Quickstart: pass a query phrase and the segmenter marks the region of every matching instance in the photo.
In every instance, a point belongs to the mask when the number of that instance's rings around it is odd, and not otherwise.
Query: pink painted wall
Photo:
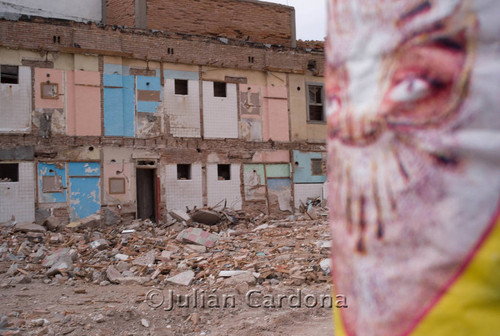
[[[35,68],[35,82],[34,86],[35,90],[35,108],[64,108],[64,95],[65,93],[63,79],[63,70],[46,69],[40,68]],[[41,83],[48,81],[58,84],[59,95],[58,99],[42,99],[41,94]]]
[[[252,159],[252,162],[278,163],[289,162],[290,160],[289,152],[286,150],[279,150],[277,151],[260,151],[255,153]]]
[[[263,117],[264,121],[263,128],[263,140],[266,141],[270,139],[277,141],[289,141],[289,127],[288,112],[287,91],[286,87],[274,87],[270,86],[268,87],[263,87]]]
[[[67,89],[68,95],[67,100],[68,104],[67,117],[67,125],[68,135],[87,136],[97,136],[101,135],[101,103],[100,76],[99,72],[76,71],[74,72],[67,72]]]

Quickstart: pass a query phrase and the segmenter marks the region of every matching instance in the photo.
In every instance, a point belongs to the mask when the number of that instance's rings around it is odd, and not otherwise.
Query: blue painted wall
[[[302,152],[295,150],[293,152],[293,163],[294,167],[293,182],[296,183],[324,183],[326,180],[326,176],[312,175],[311,164],[311,159],[322,159],[322,153]],[[298,166],[294,163],[298,161]]]
[[[53,176],[57,175],[62,177],[62,185],[65,189],[67,185],[66,180],[66,172],[65,168],[60,169],[56,168],[55,164],[38,163],[38,184],[40,203],[66,203],[67,198],[66,195],[66,190],[60,193],[43,193],[43,176]]]
[[[104,121],[105,135],[110,136],[126,136],[133,137],[134,135],[135,98],[134,80],[134,76],[125,76],[113,74],[103,74],[104,87]]]
[[[70,218],[73,221],[83,218],[95,213],[100,210],[100,163],[96,162],[70,162],[68,165],[68,173],[70,177]]]
[[[161,98],[161,82],[160,78],[156,77],[146,76],[137,76],[136,79],[137,86],[137,90],[155,91],[159,91]],[[144,101],[137,101],[137,112],[144,112],[155,113],[157,110],[158,105],[159,107],[160,102]]]

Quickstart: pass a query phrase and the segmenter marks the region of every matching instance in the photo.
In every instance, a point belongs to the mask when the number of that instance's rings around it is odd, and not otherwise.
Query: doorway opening
[[[137,168],[136,175],[137,204],[137,217],[144,220],[149,218],[152,222],[156,222],[156,169],[143,169]]]

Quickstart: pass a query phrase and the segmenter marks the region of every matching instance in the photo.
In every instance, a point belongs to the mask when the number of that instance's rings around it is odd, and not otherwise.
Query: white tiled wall
[[[194,80],[188,80],[188,95],[175,95],[175,79],[166,79],[165,82],[164,97],[164,101],[166,112],[169,117],[170,123],[170,129],[173,136],[178,137],[200,137],[200,115],[199,92],[199,82]]]
[[[231,164],[230,170],[231,180],[226,180],[218,181],[218,175],[217,164],[207,164],[207,186],[208,206],[213,206],[225,199],[227,200],[227,207],[237,210],[240,210],[242,206],[242,198],[240,188],[240,164]]]
[[[19,84],[0,84],[0,132],[29,132],[31,127],[31,103],[32,99],[31,92],[31,70],[29,67],[19,66]]]
[[[17,222],[29,222],[34,221],[35,185],[33,162],[23,162],[19,164],[19,182],[0,182],[0,222],[4,222],[11,219],[13,215],[14,215]]]
[[[187,205],[191,210],[194,206],[203,207],[202,190],[202,181],[201,164],[193,164],[191,168],[191,180],[177,180],[177,165],[167,165],[165,169],[166,171],[165,183],[166,187],[166,206],[168,211],[176,209],[185,210]]]
[[[203,81],[203,112],[204,134],[204,138],[238,138],[238,114],[237,99],[236,84],[228,83],[226,85],[227,97],[214,97],[213,86],[213,82],[209,81]]]
[[[323,185],[322,183],[316,183],[314,184],[294,184],[294,192],[295,208],[298,208],[300,204],[299,200],[303,202],[304,204],[307,202],[307,198],[310,197],[310,198],[315,197],[322,197]]]

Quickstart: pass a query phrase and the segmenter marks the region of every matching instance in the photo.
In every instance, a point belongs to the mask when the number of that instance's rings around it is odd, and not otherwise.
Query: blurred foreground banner
[[[500,335],[500,42],[500,0],[330,0],[328,4],[327,80],[329,156],[328,160],[332,240],[332,271],[336,294],[343,294],[349,306],[335,311],[336,335],[419,336]]]

